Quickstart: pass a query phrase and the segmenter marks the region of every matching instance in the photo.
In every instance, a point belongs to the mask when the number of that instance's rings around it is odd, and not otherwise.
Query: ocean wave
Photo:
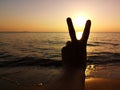
[[[93,44],[87,44],[87,46],[99,46],[101,45]]]
[[[57,67],[58,66],[62,66],[62,61],[47,59],[39,59],[35,57],[24,57],[22,58],[18,59],[20,60],[14,60],[10,61],[12,60],[8,61],[0,61],[0,67],[8,67],[21,66],[46,66],[44,67],[49,66],[53,66]]]
[[[6,52],[0,52],[0,58],[5,58],[13,56],[11,55],[10,55]]]
[[[92,52],[88,53],[94,55],[90,57],[95,57],[93,56],[97,55],[97,57],[107,57],[111,58],[109,57],[114,58],[118,58],[116,57],[120,58],[120,53],[107,52]]]
[[[106,59],[101,58],[103,57],[91,56],[93,57],[89,57],[88,62],[87,60],[88,64],[92,64],[101,65],[110,64],[115,65],[120,63],[120,60],[118,59],[108,59],[110,58]]]
[[[120,44],[116,43],[104,42],[93,42],[93,45],[95,45],[99,46],[104,44],[109,45],[115,46],[119,46]]]
[[[54,66],[55,67],[59,67],[63,66],[63,64],[62,60],[47,59],[40,58],[34,57],[30,56],[32,57],[29,56],[25,56],[27,57],[18,58],[20,59],[16,58],[14,60],[0,61],[0,67],[11,67],[26,66],[36,66],[49,67]],[[94,64],[98,65],[111,64],[116,64],[120,63],[120,60],[118,59],[108,59],[110,58],[106,59],[104,58],[106,57],[98,56],[89,56],[87,62],[87,64]]]

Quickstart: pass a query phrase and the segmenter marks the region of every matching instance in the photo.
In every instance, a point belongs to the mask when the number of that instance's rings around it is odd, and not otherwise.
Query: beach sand
[[[86,90],[120,90],[120,79],[111,79],[97,78],[89,78],[91,79],[87,79],[86,82]]]
[[[51,81],[53,77],[54,78],[60,74],[60,72],[58,68],[57,69],[53,68],[49,69],[49,68],[27,67],[28,68],[22,67],[19,67],[15,68],[10,68],[12,69],[4,68],[0,69],[1,74],[2,73],[0,77],[0,90],[42,90],[45,84],[41,83],[43,81],[46,79],[46,81],[49,80]],[[103,78],[99,77],[87,77],[86,82],[86,90],[120,90],[120,78],[118,77],[119,73],[117,70],[117,73],[111,74],[110,73],[109,77],[104,77],[106,78],[102,77]],[[107,74],[99,71],[100,73],[97,74],[103,73],[102,74],[102,75],[106,75]],[[107,73],[107,69],[105,69],[106,71]],[[114,77],[112,76],[116,76],[116,78]],[[109,72],[111,72],[110,70]],[[56,83],[55,84],[56,86]]]
[[[120,79],[111,79],[97,78],[88,78],[90,79],[86,79],[86,90],[120,90]],[[43,89],[44,86],[38,85],[30,85],[26,86],[28,85],[24,86],[18,86],[20,85],[16,86],[10,85],[10,87],[6,87],[6,89],[4,87],[4,90],[44,90]]]

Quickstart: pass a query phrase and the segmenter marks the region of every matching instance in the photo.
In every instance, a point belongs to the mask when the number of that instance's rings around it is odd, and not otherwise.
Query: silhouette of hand
[[[87,42],[89,35],[90,30],[91,22],[90,20],[87,20],[84,30],[83,35],[82,33],[82,38],[79,40],[76,39],[76,36],[74,28],[72,22],[71,18],[67,18],[67,22],[70,36],[71,39],[72,40],[67,42],[65,47],[62,48],[62,59],[66,70],[67,69],[81,69],[85,70],[86,68],[86,61],[87,57],[86,48]]]

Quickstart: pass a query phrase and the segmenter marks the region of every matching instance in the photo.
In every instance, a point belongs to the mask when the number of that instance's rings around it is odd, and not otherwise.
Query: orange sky
[[[120,32],[120,0],[0,0],[0,32],[3,31],[17,31],[15,32],[21,31],[40,32],[67,32],[67,25],[65,20],[68,16],[74,19],[77,16],[83,16],[87,18],[92,20],[92,27],[91,31],[94,32]],[[76,31],[81,31],[81,29],[74,27],[78,30]]]

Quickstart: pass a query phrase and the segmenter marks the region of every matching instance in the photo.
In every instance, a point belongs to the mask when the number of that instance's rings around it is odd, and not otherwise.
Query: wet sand
[[[120,90],[120,79],[111,79],[97,78],[89,78],[91,79],[87,79],[86,82],[86,90]]]
[[[89,78],[91,79],[86,79],[86,90],[120,90],[120,79],[111,79],[97,78]],[[42,90],[42,87],[40,86],[21,86],[16,89],[20,90]]]
[[[0,77],[0,90],[43,90],[44,85],[46,85],[46,83],[53,80],[56,76],[60,75],[61,68],[50,68],[34,67],[19,67],[15,68],[1,68],[0,71],[1,72]],[[98,72],[94,73],[93,74],[97,75],[96,76],[100,75],[104,75],[105,77],[106,78],[102,77],[103,78],[99,77],[87,77],[86,82],[86,90],[120,90],[120,80],[119,75],[120,75],[118,71],[114,71],[117,69],[112,68],[110,69],[109,67],[109,70],[113,70],[114,72],[113,74],[112,71],[108,71],[106,68],[104,72],[99,70],[99,74]],[[109,72],[111,72],[111,74],[109,73],[108,76],[110,77],[107,77],[107,73]],[[91,74],[92,75],[92,72]],[[55,84],[56,86],[56,83]]]

